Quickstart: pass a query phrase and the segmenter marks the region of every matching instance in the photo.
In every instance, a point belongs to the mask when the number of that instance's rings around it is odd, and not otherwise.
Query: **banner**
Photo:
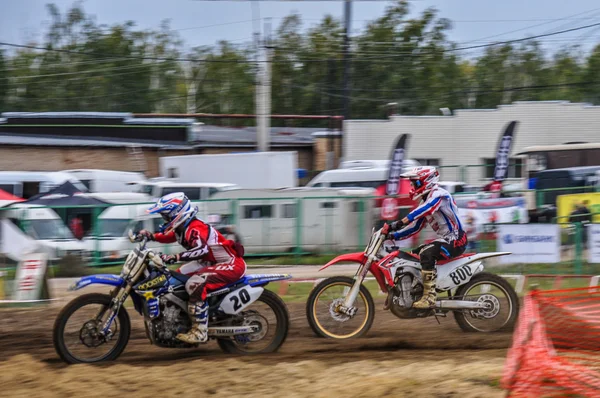
[[[514,197],[491,199],[460,199],[460,196],[456,201],[459,210],[459,214],[464,229],[468,236],[469,240],[475,240],[479,234],[486,233],[494,233],[496,229],[496,224],[503,223],[528,223],[528,214],[526,201],[524,197]]]
[[[497,242],[497,251],[506,252],[511,252],[512,254],[508,256],[503,256],[499,258],[500,262],[505,264],[520,263],[555,263],[560,262],[560,250],[561,240],[560,229],[558,225],[554,224],[502,224],[498,225]]]
[[[409,134],[404,134],[398,138],[398,139],[391,154],[390,161],[390,167],[386,184],[386,195],[396,195],[398,191],[400,176],[402,173],[403,162],[405,157],[405,151],[406,145],[408,138]]]
[[[597,213],[592,216],[592,222],[596,223],[600,223],[600,193],[581,193],[579,194],[573,194],[559,195],[557,198],[557,215],[559,223],[568,223],[571,215],[577,208],[577,206],[583,205],[592,213]],[[563,227],[568,226],[563,224]]]
[[[509,157],[514,136],[515,129],[518,122],[516,121],[511,121],[505,129],[504,132],[499,141],[496,153],[496,163],[494,173],[494,181],[498,182],[506,179],[508,173],[509,161]]]
[[[16,273],[13,296],[12,299],[15,301],[20,301],[39,300],[43,298],[42,293],[43,287],[46,282],[45,278],[47,266],[47,255],[38,253],[24,255],[22,260],[18,265]]]
[[[588,242],[588,263],[600,263],[600,224],[587,224]]]
[[[403,135],[399,136],[391,154],[390,161],[390,166],[385,188],[385,196],[397,195],[399,190],[400,175],[402,174],[403,164],[405,157],[406,146],[409,135],[404,133]],[[381,212],[381,218],[385,220],[395,220],[398,215],[398,201],[394,198],[386,198],[382,201]]]

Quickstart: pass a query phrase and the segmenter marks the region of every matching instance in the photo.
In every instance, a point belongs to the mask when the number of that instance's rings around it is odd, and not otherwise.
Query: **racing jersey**
[[[451,242],[460,239],[463,230],[462,225],[458,216],[458,209],[454,200],[449,192],[440,187],[436,187],[430,191],[425,200],[422,200],[421,204],[407,215],[410,224],[393,235],[397,240],[405,239],[421,231],[426,221],[437,234],[437,236],[447,242]]]
[[[181,261],[190,261],[199,260],[214,264],[228,264],[233,263],[237,256],[234,242],[225,238],[224,236],[211,226],[198,219],[193,219],[182,234],[172,231],[166,234],[158,233],[154,233],[154,239],[161,243],[171,243],[178,242],[187,250],[179,254]]]

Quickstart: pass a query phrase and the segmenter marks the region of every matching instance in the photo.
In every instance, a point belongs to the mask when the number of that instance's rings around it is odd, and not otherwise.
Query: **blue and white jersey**
[[[400,231],[395,234],[396,240],[405,239],[417,233],[424,227],[426,222],[430,225],[440,238],[447,242],[451,242],[459,238],[459,232],[463,229],[458,214],[458,209],[456,204],[449,192],[439,187],[434,187],[427,196],[426,200],[422,201],[420,205],[407,215],[407,217],[411,223]]]

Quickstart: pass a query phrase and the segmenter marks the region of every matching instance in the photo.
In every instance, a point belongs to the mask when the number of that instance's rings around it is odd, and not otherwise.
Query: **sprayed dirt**
[[[287,341],[278,353],[251,357],[237,357],[222,353],[214,342],[195,350],[165,349],[151,346],[145,336],[141,318],[130,310],[133,323],[130,343],[121,357],[115,362],[99,365],[65,365],[58,358],[52,345],[51,329],[60,306],[41,309],[0,309],[0,396],[22,397],[87,396],[121,396],[126,393],[174,396],[178,394],[197,395],[261,397],[266,396],[303,397],[321,397],[344,396],[353,397],[386,396],[473,397],[499,397],[505,394],[498,386],[507,347],[510,343],[510,333],[490,334],[465,334],[457,327],[452,317],[441,319],[441,326],[433,319],[404,321],[378,309],[373,327],[366,337],[340,342],[315,337],[307,324],[303,304],[289,304],[292,321]]]

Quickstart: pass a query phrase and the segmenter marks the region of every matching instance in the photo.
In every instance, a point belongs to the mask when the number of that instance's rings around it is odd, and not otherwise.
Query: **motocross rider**
[[[414,169],[401,175],[402,178],[409,178],[411,186],[410,196],[412,200],[420,200],[420,205],[412,211],[402,220],[393,222],[390,226],[391,231],[398,231],[390,233],[388,237],[395,240],[406,239],[417,233],[428,223],[437,234],[439,238],[431,243],[422,245],[412,252],[419,255],[422,271],[424,290],[422,298],[413,304],[413,308],[426,309],[434,306],[437,298],[436,287],[437,274],[435,265],[436,261],[448,259],[458,256],[464,253],[467,243],[467,238],[458,215],[458,210],[455,202],[450,193],[439,186],[439,173],[433,166],[415,167]]]
[[[191,329],[185,334],[181,333],[176,336],[178,340],[191,344],[205,343],[208,339],[208,305],[206,299],[207,292],[219,289],[224,286],[237,281],[243,277],[246,271],[246,265],[243,259],[243,246],[225,238],[216,229],[197,218],[198,207],[192,207],[190,200],[180,192],[166,195],[159,199],[154,206],[146,211],[150,214],[160,214],[165,222],[158,233],[142,230],[137,234],[162,243],[170,243],[177,242],[187,250],[177,254],[162,254],[161,258],[165,264],[172,264],[182,261],[189,261],[179,268],[178,272],[188,275],[192,275],[185,285],[187,291],[189,295],[188,311],[192,325]]]

